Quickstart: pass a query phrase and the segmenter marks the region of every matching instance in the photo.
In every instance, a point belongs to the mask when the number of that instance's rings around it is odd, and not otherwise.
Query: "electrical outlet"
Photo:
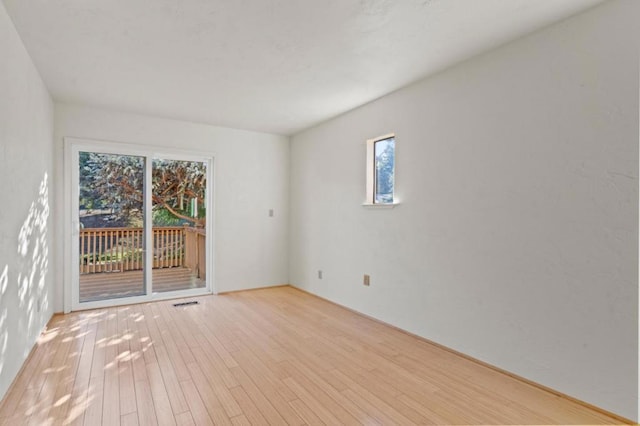
[[[274,217],[274,209],[269,209],[269,217]]]
[[[368,286],[370,285],[370,275],[365,274],[364,277],[363,281],[363,285]]]
[[[322,279],[323,278],[323,274],[322,270],[318,270],[318,279]]]

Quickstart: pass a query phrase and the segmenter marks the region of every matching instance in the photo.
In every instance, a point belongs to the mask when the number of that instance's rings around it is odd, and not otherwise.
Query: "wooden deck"
[[[80,302],[144,295],[143,271],[139,271],[115,272],[107,272],[88,274],[80,275]],[[196,277],[190,269],[181,267],[153,269],[153,292],[163,292],[205,287],[205,281]]]
[[[283,287],[196,298],[200,304],[174,308],[172,300],[54,316],[0,406],[0,425],[205,425],[316,425],[509,424],[619,424],[620,420],[501,373],[415,337],[289,287]]]

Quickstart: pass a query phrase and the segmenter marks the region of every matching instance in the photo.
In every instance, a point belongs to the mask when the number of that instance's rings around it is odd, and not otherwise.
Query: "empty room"
[[[0,233],[0,425],[189,425],[634,424],[640,419],[638,237],[640,1],[634,0],[155,0],[0,0]]]

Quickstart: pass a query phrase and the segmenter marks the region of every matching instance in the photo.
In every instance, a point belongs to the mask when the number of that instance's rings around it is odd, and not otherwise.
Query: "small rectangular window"
[[[367,141],[367,204],[394,204],[395,162],[395,135],[392,134],[373,139]]]

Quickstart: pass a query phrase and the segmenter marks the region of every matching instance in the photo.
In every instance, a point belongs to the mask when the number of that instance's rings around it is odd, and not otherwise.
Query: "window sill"
[[[384,204],[378,203],[363,203],[362,206],[368,209],[392,209],[400,204],[401,203],[395,202],[393,203]]]

